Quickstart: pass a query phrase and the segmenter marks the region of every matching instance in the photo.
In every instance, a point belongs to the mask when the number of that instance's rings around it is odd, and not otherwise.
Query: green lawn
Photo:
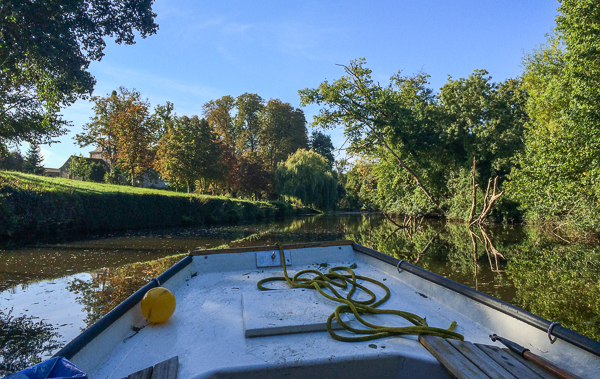
[[[50,177],[11,171],[0,171],[0,185],[9,185],[17,188],[35,192],[66,192],[71,193],[75,192],[82,193],[109,193],[142,194],[185,197],[229,199],[227,197],[221,196],[214,196],[172,191],[157,189],[153,189],[101,183],[90,182],[61,178]],[[256,201],[237,199],[230,199],[237,201],[251,202],[255,203]]]
[[[15,172],[0,171],[0,242],[15,243],[19,241],[50,240],[116,231],[192,225],[202,225],[243,221],[252,221],[274,217],[280,217],[312,210],[295,207],[280,201],[254,201],[215,196],[180,193],[169,191],[79,181],[60,178],[53,178]]]

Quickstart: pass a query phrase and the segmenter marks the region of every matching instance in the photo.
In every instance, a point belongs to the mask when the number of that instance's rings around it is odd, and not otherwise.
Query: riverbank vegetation
[[[171,102],[153,108],[137,91],[123,88],[92,98],[94,115],[75,138],[80,147],[97,146],[107,167],[91,167],[86,159],[71,158],[70,175],[83,179],[135,186],[149,179],[161,179],[171,188],[197,193],[258,200],[286,200],[327,210],[367,209],[416,217],[431,216],[477,223],[526,221],[546,225],[563,233],[600,232],[600,194],[597,183],[600,173],[600,106],[600,7],[588,1],[561,0],[555,27],[545,43],[523,57],[524,72],[518,77],[495,82],[491,74],[481,68],[465,78],[450,78],[439,90],[430,87],[428,74],[394,74],[386,85],[376,81],[364,58],[346,64],[342,78],[299,91],[302,106],[316,105],[321,107],[311,126],[322,129],[344,127],[346,159],[335,161],[330,137],[317,129],[309,136],[303,111],[279,99],[267,100],[254,92],[222,97],[203,103],[201,115],[177,115]],[[89,43],[56,46],[78,57],[79,67],[64,67],[51,56],[49,70],[42,78],[12,83],[10,78],[31,78],[20,63],[44,41],[30,40],[14,41],[21,48],[7,54],[7,67],[1,77],[1,90],[8,94],[23,93],[20,86],[28,86],[41,102],[23,101],[31,106],[31,117],[25,118],[10,96],[3,97],[0,130],[0,149],[4,152],[0,167],[39,173],[39,160],[35,153],[38,145],[65,133],[66,122],[58,117],[59,104],[67,105],[93,90],[93,79],[86,69],[88,63],[102,56],[102,33],[118,33],[118,42],[133,43],[134,28],[144,37],[157,31],[149,7],[145,21],[125,22],[127,10],[115,8],[106,11],[117,18],[82,38]],[[32,142],[33,149],[26,160],[17,152],[8,153],[7,145],[25,141]],[[45,78],[55,78],[57,85],[72,81],[54,96],[41,90]],[[309,159],[309,149],[325,158],[327,165]],[[83,12],[81,22],[95,25],[99,21]],[[31,55],[35,67],[48,65],[37,55]],[[79,23],[64,27],[79,31]]]
[[[479,223],[487,220],[515,222],[522,221],[551,225],[551,229],[579,233],[583,231],[600,232],[600,193],[597,182],[600,175],[600,63],[600,7],[588,1],[563,0],[559,9],[556,26],[546,43],[525,56],[523,60],[524,72],[520,77],[495,83],[487,70],[475,70],[468,78],[450,79],[437,92],[429,86],[428,77],[424,72],[407,77],[400,72],[383,85],[373,80],[371,71],[363,58],[344,66],[345,75],[334,81],[325,81],[316,88],[308,88],[300,91],[302,105],[316,104],[322,108],[311,125],[327,129],[343,126],[349,154],[355,156],[355,162],[346,179],[346,196],[342,206],[366,208],[414,216],[435,215],[449,219],[472,220],[479,215]]]
[[[85,182],[59,178],[48,178],[41,176],[12,172],[0,172],[0,241],[11,241],[40,239],[50,240],[73,236],[122,230],[154,228],[161,227],[258,220],[273,217],[280,217],[301,212],[312,212],[312,210],[294,206],[280,201],[254,201],[196,194],[188,194],[169,191]]]

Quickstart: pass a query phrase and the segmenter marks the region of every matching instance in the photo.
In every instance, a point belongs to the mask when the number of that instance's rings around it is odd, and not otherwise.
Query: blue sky
[[[237,1],[157,0],[154,7],[160,27],[157,34],[138,41],[135,46],[117,45],[108,40],[103,61],[91,63],[90,70],[97,80],[94,95],[105,95],[120,86],[138,90],[154,106],[172,101],[177,115],[200,115],[203,103],[225,95],[237,96],[245,92],[257,93],[265,99],[278,98],[299,107],[298,89],[317,86],[325,79],[334,80],[343,75],[343,69],[335,64],[347,64],[350,60],[364,57],[376,80],[386,84],[391,75],[400,70],[407,75],[422,71],[429,73],[432,88],[439,89],[450,75],[455,78],[466,77],[476,69],[487,69],[496,82],[520,75],[522,55],[545,41],[545,34],[552,30],[559,3],[551,0],[489,1],[437,1],[430,0],[414,1]],[[72,138],[93,115],[90,102],[79,101],[63,111],[65,118],[73,122],[70,133],[60,138],[61,143],[42,146],[45,167],[59,167],[72,154],[87,154],[93,147],[79,149]],[[342,130],[329,131],[337,148],[343,143]],[[304,110],[310,123],[318,108],[308,106]]]

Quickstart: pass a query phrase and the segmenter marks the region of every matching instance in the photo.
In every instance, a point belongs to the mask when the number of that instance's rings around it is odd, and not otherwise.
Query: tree
[[[133,0],[119,1],[111,0],[35,1],[5,0],[0,3],[0,60],[2,64],[0,74],[0,144],[18,143],[24,140],[39,143],[47,143],[66,132],[67,123],[58,112],[61,108],[91,94],[95,83],[93,76],[87,71],[90,63],[102,59],[105,45],[104,36],[114,37],[117,43],[134,44],[135,30],[143,38],[156,32],[158,25],[153,22],[156,15],[152,12],[152,0]]]
[[[35,144],[31,144],[25,158],[23,165],[24,171],[30,173],[38,175],[43,175],[44,171],[44,167],[43,167],[42,163],[44,159],[41,154],[41,150],[39,145]]]
[[[80,155],[78,156],[72,156],[70,157],[68,170],[70,179],[75,179],[79,178],[81,180],[85,180],[89,177],[91,168],[89,163],[87,159]]]
[[[107,172],[107,167],[105,163],[100,161],[96,161],[89,164],[89,173],[86,178],[86,180],[99,183],[104,181],[105,176]]]
[[[256,199],[260,199],[262,197],[262,193],[268,194],[272,190],[273,174],[267,171],[261,159],[255,154],[248,154],[238,158],[238,191],[244,194],[252,196]]]
[[[325,81],[317,88],[300,91],[302,105],[317,103],[321,109],[311,125],[332,129],[343,124],[345,137],[350,143],[348,153],[360,156],[373,162],[370,170],[355,170],[352,174],[354,184],[362,183],[356,176],[365,173],[366,181],[378,184],[360,197],[363,203],[386,212],[401,213],[413,215],[433,213],[462,217],[463,209],[468,212],[471,200],[457,201],[464,193],[463,182],[470,186],[470,168],[474,156],[478,159],[479,179],[486,183],[489,177],[507,174],[511,169],[515,154],[522,149],[523,125],[527,118],[524,108],[526,97],[519,80],[509,79],[502,83],[494,83],[486,70],[477,70],[467,78],[451,79],[441,89],[438,96],[429,86],[428,76],[422,72],[410,77],[402,76],[400,72],[390,78],[390,82],[386,87],[374,82],[364,60],[358,60],[345,67],[346,75],[332,83]],[[350,196],[359,196],[352,188],[345,188]]]
[[[19,150],[13,151],[6,151],[5,155],[0,157],[0,169],[12,171],[23,171],[24,159]]]
[[[319,154],[326,158],[332,167],[335,160],[332,153],[334,149],[330,136],[316,130],[314,130],[309,138],[309,147]]]
[[[152,117],[154,118],[156,135],[157,142],[173,125],[177,116],[174,112],[174,104],[168,101],[167,101],[165,105],[159,105],[155,107],[154,115],[153,113]]]
[[[305,205],[312,206],[318,209],[329,210],[334,208],[337,200],[337,181],[328,162],[324,157],[312,150],[299,149],[286,160],[279,165],[276,172],[277,184],[277,193],[281,195],[286,196],[300,200]]]
[[[235,107],[235,99],[231,96],[227,95],[215,100],[211,100],[203,105],[203,114],[208,123],[224,141],[228,145],[237,149],[237,143],[240,132],[233,121],[234,119],[232,112]]]
[[[440,139],[444,146],[443,162],[461,167],[468,167],[472,164],[473,156],[477,158],[477,166],[481,182],[486,184],[489,178],[498,175],[502,178],[509,173],[513,165],[513,157],[523,149],[524,124],[527,120],[527,115],[525,110],[526,94],[521,87],[521,81],[517,79],[508,79],[502,83],[494,83],[486,70],[475,70],[469,77],[454,80],[450,77],[448,81],[440,90],[438,105],[440,123],[444,126]]]
[[[374,83],[371,77],[371,70],[365,67],[364,58],[350,62],[350,66],[344,66],[347,75],[331,83],[324,81],[317,89],[306,89],[299,91],[302,105],[316,104],[323,106],[311,125],[325,128],[334,128],[341,124],[344,128],[344,133],[350,142],[349,153],[373,153],[381,149],[392,155],[399,166],[411,175],[415,184],[435,206],[439,208],[439,194],[432,194],[414,167],[427,166],[439,148],[439,132],[435,131],[438,127],[430,115],[434,108],[435,96],[432,90],[426,87],[428,75],[420,74],[410,77],[401,76],[400,72],[390,78],[390,83],[386,88]]]
[[[511,174],[512,181],[509,186],[514,198],[519,201],[529,221],[555,222],[559,226],[568,224],[592,230],[600,230],[600,213],[597,205],[600,200],[600,110],[598,106],[600,102],[600,9],[595,3],[588,1],[562,0],[555,33],[549,37],[547,43],[526,56],[524,62],[523,86],[530,95],[526,106],[530,117],[525,136],[525,150]]]
[[[299,149],[306,149],[308,146],[306,124],[305,117],[303,111],[277,99],[271,99],[264,108],[261,114],[261,120],[262,126],[260,140],[261,150],[260,155],[263,159],[267,170],[274,173],[278,163],[287,159],[288,157]]]
[[[135,185],[135,179],[153,165],[154,154],[157,132],[156,117],[150,117],[149,110],[150,104],[146,101],[141,100],[141,94],[135,90],[131,91],[121,86],[119,92],[115,91],[105,97],[93,97],[95,115],[90,123],[83,126],[84,133],[76,135],[75,139],[81,147],[91,144],[95,144],[103,148],[103,155],[110,163],[111,169],[117,162],[130,177],[131,185]]]
[[[235,129],[239,134],[239,139],[237,142],[237,151],[241,154],[248,152],[253,153],[258,151],[260,147],[259,142],[261,125],[259,116],[264,106],[264,102],[262,98],[256,94],[245,93],[237,98],[235,103],[237,111],[235,118]]]
[[[224,176],[223,167],[220,162],[220,155],[219,144],[216,140],[216,136],[205,119],[200,120],[197,116],[191,117],[184,116],[176,119],[174,124],[161,139],[158,149],[156,167],[162,176],[175,183],[185,184],[188,194],[191,190],[191,186],[194,182],[200,179],[214,180]]]

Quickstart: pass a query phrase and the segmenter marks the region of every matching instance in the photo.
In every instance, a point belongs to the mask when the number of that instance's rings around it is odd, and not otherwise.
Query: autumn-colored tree
[[[82,148],[93,143],[103,148],[102,156],[109,161],[111,169],[117,162],[124,171],[130,175],[131,185],[135,185],[135,179],[153,165],[157,125],[154,118],[150,117],[149,110],[150,105],[147,101],[143,101],[139,92],[120,87],[119,92],[113,91],[111,95],[104,97],[93,97],[95,115],[90,123],[83,126],[84,133],[76,135],[75,139]]]
[[[175,183],[185,184],[188,194],[194,182],[200,179],[215,180],[224,176],[224,171],[220,159],[220,143],[216,140],[216,136],[205,119],[200,119],[196,116],[190,117],[184,116],[175,119],[173,126],[168,129],[161,139],[158,148],[156,168],[162,176]]]
[[[203,105],[203,114],[210,127],[213,128],[226,144],[235,148],[237,144],[239,133],[234,122],[234,117],[232,113],[235,107],[236,100],[231,96],[227,95],[215,100],[211,100]]]
[[[245,156],[240,157],[238,161],[239,168],[238,175],[238,188],[240,193],[247,195],[252,196],[256,199],[260,199],[263,193],[267,194],[272,192],[272,174],[266,171],[263,163],[259,157],[255,154],[250,154]]]

